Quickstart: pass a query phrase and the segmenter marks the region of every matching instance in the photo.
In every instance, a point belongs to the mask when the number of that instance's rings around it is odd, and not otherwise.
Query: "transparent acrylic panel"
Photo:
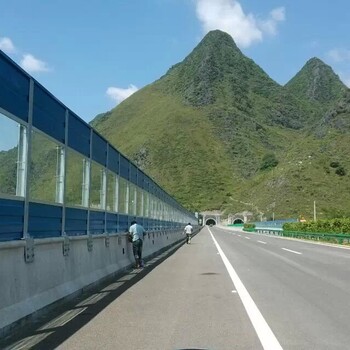
[[[107,176],[107,211],[117,211],[118,196],[117,195],[117,176],[114,172],[108,171]]]
[[[36,200],[54,203],[59,201],[57,193],[58,191],[58,185],[60,178],[62,162],[61,163],[62,148],[61,146],[39,132],[32,131],[31,158],[29,172],[29,196],[30,200]]]
[[[104,167],[92,161],[91,166],[91,174],[90,197],[90,207],[94,209],[104,209],[105,207],[105,196],[106,190],[104,187],[104,174],[105,172]]]
[[[19,154],[19,146],[20,128],[20,124],[9,118],[0,113],[0,133],[1,131],[0,140],[0,194],[9,195],[16,195],[17,180],[20,163]]]
[[[152,198],[152,194],[149,193],[148,204],[149,208],[148,213],[149,215],[148,216],[149,218],[153,218],[153,214],[152,207],[153,203]]]
[[[158,219],[158,198],[156,197],[154,197],[153,202],[154,209],[153,210],[154,214],[153,218],[156,219]]]
[[[130,183],[129,184],[129,212],[128,210],[129,215],[136,215],[136,205],[137,197],[136,187],[134,184]]]
[[[164,211],[164,204],[161,200],[160,207],[160,216],[161,220],[164,220],[165,215],[163,214],[165,214]]]
[[[153,202],[154,209],[153,210],[154,214],[154,218],[158,219],[158,198],[156,197],[154,197]]]
[[[161,221],[161,202],[157,197],[157,219],[160,219]]]
[[[155,197],[152,195],[150,195],[150,218],[154,219],[156,214],[155,211]]]
[[[145,191],[144,192],[144,217],[149,217],[149,193]]]
[[[72,206],[83,206],[83,199],[84,181],[84,172],[86,167],[87,161],[85,157],[76,152],[69,149],[67,154],[66,173],[66,190],[65,192],[66,204]]]
[[[143,190],[141,188],[137,187],[137,210],[136,214],[138,217],[142,217],[144,216],[143,209]]]
[[[127,206],[128,200],[127,196],[128,192],[127,187],[127,180],[123,179],[125,178],[120,177],[119,180],[119,213],[123,214],[127,214]]]

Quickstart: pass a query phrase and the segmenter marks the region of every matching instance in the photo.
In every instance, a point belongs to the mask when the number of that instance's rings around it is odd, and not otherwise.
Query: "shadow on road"
[[[131,269],[127,271],[122,275],[112,278],[97,286],[92,288],[66,303],[60,303],[46,314],[35,321],[24,325],[14,330],[15,333],[5,339],[0,341],[0,348],[5,350],[9,349],[14,350],[25,349],[44,350],[53,349],[57,347],[90,321],[111,303],[131,287],[138,282],[165,260],[177,251],[185,242],[180,242],[152,259],[146,262],[144,269]]]

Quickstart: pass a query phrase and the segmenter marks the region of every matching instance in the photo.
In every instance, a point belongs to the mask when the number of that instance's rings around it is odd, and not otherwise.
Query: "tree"
[[[277,166],[279,162],[278,161],[274,153],[268,153],[267,155],[266,153],[262,160],[261,167],[260,165],[260,170],[264,170],[273,168]]]
[[[344,176],[346,175],[346,171],[343,166],[339,166],[336,170],[335,173],[340,176]]]

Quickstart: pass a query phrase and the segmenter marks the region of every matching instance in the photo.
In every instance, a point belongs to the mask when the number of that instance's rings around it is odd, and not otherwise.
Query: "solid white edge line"
[[[302,253],[300,252],[295,251],[285,248],[283,248],[281,249],[295,254],[302,255]]]
[[[247,313],[249,318],[252,323],[262,345],[265,350],[283,350],[280,344],[256,305],[234,269],[221,248],[214,237],[210,229],[208,229],[226,268],[231,279]]]

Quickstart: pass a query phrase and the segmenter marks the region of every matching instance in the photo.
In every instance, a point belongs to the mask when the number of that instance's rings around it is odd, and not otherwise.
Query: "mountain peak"
[[[253,89],[259,90],[258,86],[267,86],[267,90],[273,90],[277,84],[269,78],[265,72],[241,52],[230,35],[219,30],[215,30],[209,32],[187,57],[181,62],[172,67],[164,77],[159,81],[167,91],[172,91],[179,95],[184,99],[186,104],[198,107],[212,104],[219,99],[225,99],[224,103],[228,103],[232,104],[234,100],[247,100],[249,95],[249,91]]]
[[[312,65],[326,65],[322,60],[317,57],[314,57],[310,59],[306,62],[305,66]]]
[[[237,46],[233,38],[227,33],[220,30],[214,30],[207,33],[201,41],[188,57],[189,59],[194,53],[195,55],[198,51],[218,57],[222,58],[222,55],[227,56],[228,54],[233,55],[238,55],[238,57],[244,56],[240,50]]]
[[[202,40],[200,44],[204,45],[212,43],[219,44],[223,44],[228,45],[234,48],[238,49],[238,48],[232,36],[227,33],[220,30],[212,30],[207,33]]]
[[[342,96],[345,86],[341,81],[338,75],[336,75],[332,68],[323,62],[320,58],[314,57],[307,61],[303,68],[286,84],[286,88],[296,95],[311,101],[315,101],[323,104],[327,104],[336,100]]]

